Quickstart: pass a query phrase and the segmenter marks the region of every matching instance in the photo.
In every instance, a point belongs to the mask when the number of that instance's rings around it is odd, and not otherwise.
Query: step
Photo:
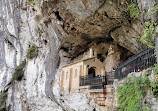
[[[97,102],[97,104],[101,106],[105,106],[106,105],[104,101],[102,102]]]
[[[105,101],[107,99],[105,98],[97,98],[94,100],[99,101]]]

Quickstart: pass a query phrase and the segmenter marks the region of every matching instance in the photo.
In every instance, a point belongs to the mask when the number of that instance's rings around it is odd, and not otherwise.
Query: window
[[[80,67],[80,75],[82,75],[82,64]]]
[[[75,77],[77,77],[77,68],[75,71]]]
[[[95,51],[93,49],[93,56],[95,56]]]
[[[62,71],[62,78],[64,81],[64,71]]]
[[[66,81],[68,78],[68,71],[66,74]]]

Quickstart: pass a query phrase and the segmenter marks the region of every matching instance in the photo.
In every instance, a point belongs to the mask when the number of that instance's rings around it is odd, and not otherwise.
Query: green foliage
[[[15,80],[20,81],[22,78],[24,73],[24,69],[26,65],[26,60],[25,60],[23,61],[22,61],[20,65],[16,68],[14,73],[13,74],[11,82],[14,82]]]
[[[6,108],[6,106],[4,104],[0,106],[0,111],[4,111]]]
[[[7,98],[8,92],[5,92],[1,94],[0,97],[0,111],[5,111],[6,108],[5,103],[5,102]]]
[[[158,65],[156,63],[155,67],[153,67],[150,69],[154,71],[154,79],[152,84],[151,85],[154,96],[158,97]]]
[[[158,11],[158,4],[157,4],[153,7],[148,9],[147,16],[150,20],[152,14]]]
[[[153,84],[151,84],[152,89],[153,93],[157,98],[158,96],[158,81],[156,80],[154,80]]]
[[[158,30],[155,30],[155,28],[157,25],[158,24],[154,21],[151,21],[151,18],[152,14],[158,11],[158,4],[157,4],[151,8],[149,8],[146,14],[147,16],[148,21],[144,23],[146,24],[145,25],[142,37],[141,37],[140,41],[145,44],[150,48],[154,48],[154,47],[155,43],[154,45],[155,38],[158,32]],[[130,12],[130,15],[132,18],[136,18],[140,16],[140,12],[145,12],[140,9],[139,8],[135,0],[129,0],[128,11]]]
[[[125,79],[123,85],[118,87],[117,90],[118,106],[120,109],[120,111],[151,111],[151,108],[152,104],[148,103],[145,102],[144,99],[148,91],[154,92],[152,93],[157,99],[158,97],[158,66],[156,63],[155,66],[149,68],[143,72],[143,76],[134,78],[130,77]],[[148,76],[153,72],[154,72],[154,80],[149,80]]]
[[[128,6],[128,8],[127,8],[129,12],[131,17],[133,18],[137,18],[140,14],[140,10],[136,3],[132,1],[131,2]]]
[[[40,6],[41,0],[28,0],[29,5],[33,8],[36,6]]]
[[[37,57],[38,55],[38,47],[36,45],[32,45],[28,48],[26,57],[29,59],[32,59]]]
[[[153,21],[150,22],[145,22],[146,27],[144,29],[143,34],[140,40],[140,41],[148,46],[148,47],[153,48],[154,48],[154,41],[157,34],[158,30],[156,32],[155,30],[155,26],[158,24]]]
[[[150,68],[152,69],[151,70],[155,71],[154,72],[154,75],[157,76],[158,76],[158,64],[155,64],[155,66]]]
[[[148,77],[139,77],[133,78],[129,77],[124,80],[123,86],[118,87],[117,90],[118,102],[118,106],[120,109],[120,111],[142,111],[143,109],[142,110],[143,105],[147,105],[144,103],[145,104],[141,104],[141,103],[143,99],[146,94],[146,89],[150,87],[150,83]],[[149,107],[148,109],[150,109]]]
[[[28,3],[32,6],[30,7],[35,7],[36,3],[35,4],[34,0],[29,0]]]
[[[8,93],[9,92],[5,92],[0,95],[0,100],[5,99],[7,97]]]
[[[158,30],[155,29],[155,28],[157,25],[156,21],[152,21],[151,17],[154,13],[158,11],[158,4],[153,7],[148,9],[147,14],[146,13],[148,21],[146,23],[145,21],[145,26],[142,37],[141,37],[140,41],[145,44],[150,48],[154,48],[155,44],[154,45],[155,38],[158,32]]]

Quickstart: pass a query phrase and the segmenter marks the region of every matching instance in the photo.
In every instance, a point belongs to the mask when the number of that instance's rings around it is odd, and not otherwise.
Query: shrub
[[[22,78],[24,73],[24,69],[26,65],[26,59],[23,61],[22,61],[20,65],[16,67],[18,68],[15,69],[15,73],[14,71],[11,82],[16,81],[14,80],[20,81]]]
[[[158,97],[158,81],[156,80],[154,80],[153,84],[151,84],[152,89],[154,96]]]
[[[6,108],[5,103],[5,102],[7,98],[8,92],[7,91],[3,93],[0,95],[0,111],[5,111]]]
[[[28,4],[29,3],[31,7],[35,7],[36,3],[35,4],[34,0],[28,0]]]
[[[131,1],[131,2],[128,6],[128,8],[127,8],[129,12],[131,17],[134,18],[135,18],[139,17],[140,13],[140,9],[139,8],[135,2]]]
[[[129,77],[131,78],[126,78],[123,84],[123,86],[118,87],[117,90],[118,104],[118,108],[119,106],[120,111],[140,111],[144,110],[142,108],[143,106],[147,106],[147,104],[143,103],[143,98],[145,97],[146,93],[146,88],[147,90],[150,86],[150,83],[148,77],[139,77],[133,78]],[[149,107],[146,109],[150,109]]]
[[[5,111],[6,107],[4,104],[0,106],[0,111]]]
[[[38,47],[36,45],[32,45],[28,48],[26,57],[29,59],[32,59],[37,57],[38,55]]]
[[[156,22],[152,21],[150,22],[145,22],[146,27],[144,29],[143,34],[140,40],[140,41],[148,46],[148,47],[153,48],[154,48],[154,43],[155,37],[158,31],[158,29],[156,32],[155,30],[155,26],[158,24]]]

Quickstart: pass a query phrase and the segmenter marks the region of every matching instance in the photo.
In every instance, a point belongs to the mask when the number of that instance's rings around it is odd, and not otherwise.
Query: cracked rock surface
[[[92,44],[96,44],[100,55],[105,59],[102,62],[106,65],[104,66],[111,67],[106,63],[112,59],[114,67],[122,62],[132,55],[138,53],[146,47],[138,41],[142,34],[143,25],[139,24],[139,19],[134,20],[130,18],[129,14],[127,11],[127,4],[126,0],[54,0],[43,0],[37,3],[35,7],[31,7],[26,0],[0,0],[0,92],[8,90],[7,108],[11,111],[62,111],[67,109],[71,110],[82,111],[86,110],[89,111],[93,110],[95,106],[85,94],[79,94],[61,97],[60,92],[59,82],[61,70],[61,66],[76,60],[82,59],[82,55],[87,51]],[[15,69],[26,57],[27,50],[30,44],[34,44],[39,48],[39,53],[38,57],[31,60],[27,60],[24,76],[20,82],[16,82],[11,85],[10,83]],[[112,46],[115,52],[113,56],[107,57],[107,52],[110,46]],[[55,85],[53,84],[55,80],[59,81]],[[60,99],[64,98],[64,104]],[[99,111],[99,109],[95,109]]]

